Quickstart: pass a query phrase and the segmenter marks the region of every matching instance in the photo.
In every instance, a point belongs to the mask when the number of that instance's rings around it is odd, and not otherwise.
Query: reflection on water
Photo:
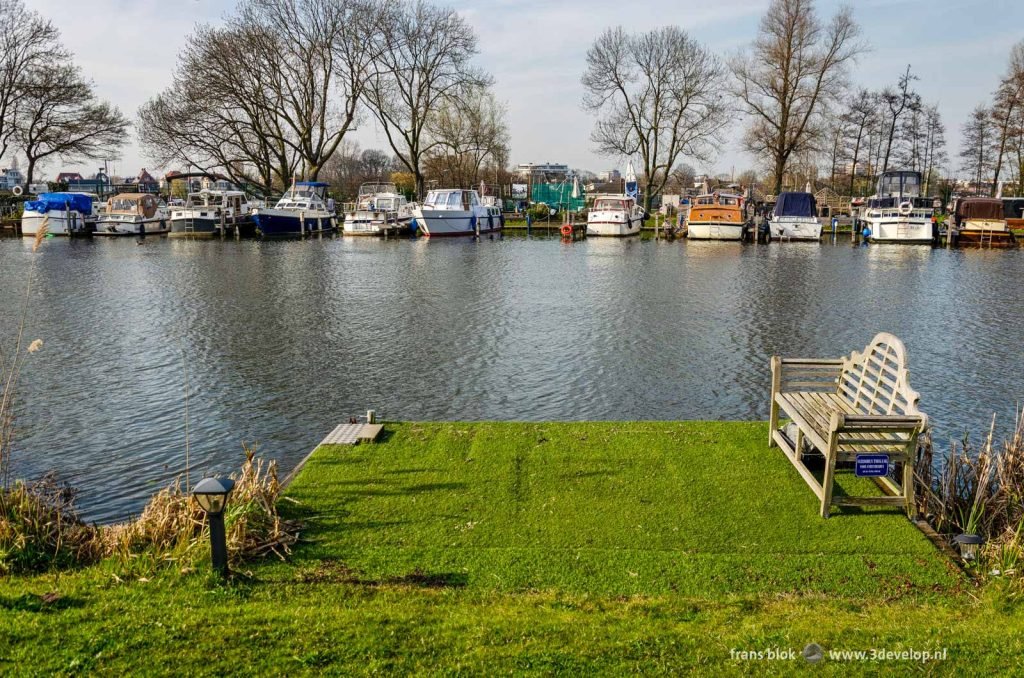
[[[145,497],[184,469],[184,392],[188,370],[192,475],[238,466],[242,441],[253,442],[288,469],[337,423],[372,406],[388,418],[409,420],[766,419],[769,355],[832,356],[862,347],[881,329],[902,337],[910,350],[911,381],[943,441],[967,427],[979,432],[996,412],[1008,424],[1022,389],[1021,253],[888,246],[852,247],[849,242],[769,245],[603,239],[564,244],[556,238],[420,241],[349,238],[299,242],[144,240],[48,241],[40,254],[28,334],[46,341],[23,372],[17,472],[28,477],[53,468],[77,487],[90,519],[111,520],[139,509]],[[0,239],[0,329],[9,338],[18,313],[21,285],[32,257],[26,241]]]

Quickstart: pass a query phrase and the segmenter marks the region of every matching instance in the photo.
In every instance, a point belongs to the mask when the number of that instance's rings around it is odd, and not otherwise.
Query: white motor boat
[[[593,205],[588,211],[586,236],[597,236],[620,237],[636,235],[640,233],[644,216],[644,209],[638,205],[634,197],[624,194],[603,194],[595,196]]]
[[[260,207],[253,210],[252,215],[258,233],[264,237],[301,237],[308,234],[321,234],[336,231],[337,223],[332,200],[325,197],[328,184],[320,182],[295,182],[273,208]]]
[[[153,235],[166,234],[169,230],[169,214],[165,206],[161,205],[155,195],[141,193],[123,193],[111,197],[107,202],[106,211],[100,215],[94,235],[105,236]]]
[[[43,223],[46,223],[48,233],[55,235],[87,235],[95,226],[98,214],[97,207],[99,200],[94,194],[74,192],[42,193],[33,200],[25,202],[21,225],[22,235],[31,237],[37,234]]]
[[[879,177],[875,194],[868,199],[861,218],[861,229],[865,231],[867,239],[872,242],[916,244],[931,244],[935,237],[932,223],[933,199],[921,196],[922,174],[915,171],[886,171]]]
[[[809,192],[784,192],[779,194],[777,201],[769,221],[769,227],[770,237],[775,240],[821,240],[822,226],[817,217],[817,210],[815,197]]]
[[[234,190],[219,190],[205,189],[195,193],[189,194],[183,206],[173,206],[170,211],[170,237],[182,237],[203,238],[212,237],[216,235],[233,234],[247,225],[251,225],[250,207],[245,192]]]
[[[456,189],[440,189],[429,191],[422,205],[413,208],[412,212],[415,223],[425,237],[445,237],[477,235],[498,232],[503,228],[504,220],[499,207],[483,205],[476,190]]]
[[[402,194],[398,193],[396,185],[392,183],[368,183],[361,186],[354,210],[346,211],[343,232],[347,235],[361,235],[380,236],[408,231],[413,217],[413,207]]]

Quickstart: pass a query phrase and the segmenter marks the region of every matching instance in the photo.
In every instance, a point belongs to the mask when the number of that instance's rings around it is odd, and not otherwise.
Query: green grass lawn
[[[226,586],[201,574],[179,575],[172,567],[153,574],[112,561],[72,574],[9,578],[0,582],[0,672],[219,673],[240,669],[278,673],[473,673],[563,672],[618,675],[625,672],[798,673],[809,668],[802,658],[777,662],[739,660],[732,650],[802,649],[810,641],[832,650],[948,651],[941,663],[846,661],[828,657],[814,670],[825,673],[1012,672],[1024,654],[1024,617],[1011,596],[995,587],[977,589],[899,513],[882,510],[836,512],[828,521],[818,518],[815,498],[780,451],[767,449],[764,423],[388,424],[385,440],[375,445],[318,450],[289,490],[289,511],[307,521],[306,540],[288,563],[264,562]],[[844,491],[871,489],[841,475]],[[45,603],[40,596],[53,592],[61,597]]]

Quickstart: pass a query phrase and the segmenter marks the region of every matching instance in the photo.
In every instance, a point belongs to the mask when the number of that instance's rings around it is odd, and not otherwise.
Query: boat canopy
[[[296,182],[295,186],[306,187],[321,188],[325,188],[329,186],[329,184],[322,182]]]
[[[1009,219],[1019,219],[1024,218],[1024,198],[1010,198],[1012,199],[1003,198],[1004,218]]]
[[[774,210],[776,216],[781,217],[817,217],[816,200],[812,194],[804,192],[784,192],[779,194]]]
[[[1004,219],[1004,208],[1001,200],[990,198],[968,198],[958,202],[956,213],[961,219],[969,219],[1000,220]]]
[[[68,209],[84,214],[92,214],[92,197],[86,194],[78,193],[42,193],[34,200],[26,202],[24,206],[25,210],[44,214],[52,210],[58,210],[62,211]]]
[[[109,199],[107,203],[107,209],[108,213],[112,213],[129,214],[143,217],[147,219],[154,217],[158,207],[157,199],[151,194],[127,194],[119,194]]]

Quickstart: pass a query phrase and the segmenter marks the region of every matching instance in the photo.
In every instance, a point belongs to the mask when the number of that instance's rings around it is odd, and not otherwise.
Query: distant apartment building
[[[609,182],[621,180],[621,174],[619,170],[615,169],[605,170],[597,174],[598,181],[606,183]]]
[[[869,174],[867,162],[858,162],[855,164],[852,162],[846,162],[842,167],[842,173],[849,177],[851,175],[860,177],[867,176]]]
[[[546,163],[521,163],[514,168],[513,173],[516,176],[531,183],[560,182],[565,180],[570,175],[570,168],[566,164]]]

